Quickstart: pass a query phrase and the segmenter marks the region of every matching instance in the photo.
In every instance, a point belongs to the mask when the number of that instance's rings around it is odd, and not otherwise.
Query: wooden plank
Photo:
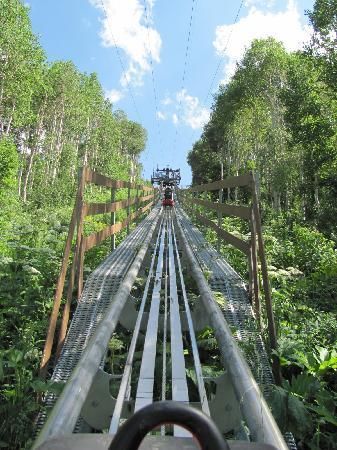
[[[281,386],[282,379],[279,359],[276,354],[277,348],[277,335],[272,304],[272,300],[271,291],[268,274],[268,270],[263,238],[258,196],[256,186],[255,178],[253,178],[253,187],[252,191],[253,197],[253,213],[255,221],[256,231],[258,242],[258,249],[261,265],[262,278],[265,301],[267,317],[268,319],[268,330],[270,345],[271,349],[275,351],[272,357],[273,361],[273,371],[276,383]]]
[[[93,171],[89,169],[87,174],[86,181],[88,183],[92,183],[101,186],[118,189],[121,188],[128,188],[130,184],[130,183],[125,181],[119,180],[113,180],[103,175]]]
[[[139,190],[146,191],[154,191],[154,190],[153,186],[139,185]]]
[[[97,245],[109,237],[113,234],[115,234],[120,231],[127,226],[128,222],[131,218],[129,217],[120,222],[118,222],[113,225],[111,225],[98,232],[92,234],[84,238],[84,245],[85,251],[86,251]]]
[[[130,215],[130,211],[131,195],[131,190],[132,189],[128,188],[128,199],[127,214],[128,218]],[[127,234],[129,234],[130,230],[130,221],[128,221],[127,224]]]
[[[78,214],[84,187],[84,182],[86,175],[86,168],[84,167],[81,172],[78,189],[70,223],[66,242],[62,261],[61,268],[56,286],[56,290],[54,296],[53,308],[51,313],[42,359],[40,365],[40,377],[45,378],[47,371],[55,334],[56,325],[61,302],[67,269],[70,255],[72,240],[75,232],[76,224],[78,228]]]
[[[255,315],[261,329],[262,322],[261,324],[261,308],[259,294],[258,266],[257,255],[256,231],[256,226],[254,213],[252,208],[251,215],[251,248],[252,268],[253,286],[252,284],[253,290],[253,302]]]
[[[154,194],[150,194],[150,195],[139,197],[140,204],[141,203],[143,203],[149,200],[155,199],[154,198]]]
[[[137,189],[146,191],[153,190],[153,186],[137,185],[136,183],[132,183],[127,181],[119,180],[114,180],[97,172],[90,170],[88,167],[85,181],[88,183],[92,183],[101,186],[117,189],[124,188]]]
[[[87,166],[84,169],[83,183],[80,186],[80,201],[78,207],[78,225],[77,230],[76,249],[74,257],[76,261],[77,285],[77,296],[78,302],[82,293],[83,281],[83,271],[84,259],[83,236],[83,224],[85,216],[84,196],[86,181],[88,174],[90,170]]]
[[[61,327],[60,328],[56,353],[56,360],[58,360],[62,350],[66,335],[67,331],[70,314],[71,305],[73,296],[73,290],[75,282],[76,273],[76,268],[77,258],[74,256],[72,263],[67,292],[67,296],[62,315]]]
[[[247,186],[251,186],[252,180],[252,173],[237,176],[229,177],[223,180],[216,181],[214,182],[192,187],[191,188],[182,190],[183,191],[194,192],[213,191],[225,188],[240,187]]]
[[[216,203],[201,199],[195,198],[191,198],[190,201],[195,204],[220,212],[227,216],[232,216],[239,217],[245,219],[250,219],[250,208],[246,206],[232,205],[227,204],[223,203]]]
[[[130,205],[136,204],[138,198],[139,204],[149,200],[155,196],[152,193],[151,195],[140,197],[133,197],[129,199],[126,199],[115,202],[99,203],[91,203],[85,205],[85,216],[109,213],[115,212],[121,209],[123,209]]]
[[[195,217],[203,224],[206,226],[211,228],[216,231],[217,234],[226,241],[244,253],[248,256],[250,251],[250,248],[248,244],[244,241],[238,238],[232,234],[226,231],[221,228],[216,224],[207,218],[197,213],[195,213]]]
[[[83,227],[82,229],[82,233],[81,238],[78,255],[78,259],[77,261],[78,263],[76,273],[77,271],[77,300],[79,301],[82,294],[83,285],[84,271],[84,265],[85,249],[84,244]]]
[[[55,332],[57,319],[59,310],[61,303],[62,296],[71,248],[72,239],[75,231],[77,215],[76,214],[76,205],[75,205],[72,216],[70,224],[62,261],[61,270],[58,279],[55,293],[54,297],[53,308],[50,318],[46,339],[44,347],[42,359],[40,365],[40,377],[44,379],[46,375],[50,358]]]
[[[84,238],[83,243],[84,241],[84,252],[94,247],[113,234],[115,234],[120,231],[124,228],[137,217],[144,213],[148,209],[149,209],[154,202],[150,202],[150,203],[143,207],[138,210],[137,212],[133,213],[121,222],[118,222],[113,225],[111,225],[100,231],[92,234]]]
[[[140,211],[140,215],[144,213],[153,205],[154,201],[152,201],[146,205],[139,210]]]

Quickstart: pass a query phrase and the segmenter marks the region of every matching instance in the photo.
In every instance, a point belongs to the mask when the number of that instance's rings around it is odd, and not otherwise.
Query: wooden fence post
[[[220,211],[218,211],[218,225],[221,229],[222,225],[222,217],[223,219],[222,212]],[[220,189],[219,192],[219,204],[222,204],[223,202],[223,189]],[[217,245],[217,252],[220,253],[221,245],[221,239],[218,234]]]
[[[258,241],[258,247],[261,266],[262,277],[265,300],[268,323],[268,331],[271,349],[275,351],[277,350],[277,336],[272,303],[271,291],[268,276],[268,271],[262,232],[262,227],[256,185],[255,176],[253,172],[252,177],[252,186],[253,208],[256,230]],[[281,384],[282,376],[281,378],[280,364],[279,359],[276,354],[272,354],[273,366],[273,371],[276,383]]]
[[[137,213],[140,207],[139,202],[139,187],[137,184],[136,193],[135,209],[136,214]],[[142,190],[141,192],[143,192]]]
[[[130,195],[131,189],[129,184],[128,191],[128,199],[127,214],[128,219],[130,215]],[[127,234],[131,233],[130,232],[130,223],[128,220],[127,227]]]
[[[56,287],[52,312],[50,318],[48,329],[41,362],[39,376],[45,378],[47,371],[52,349],[54,339],[57,320],[61,302],[70,254],[72,241],[74,235],[76,224],[78,227],[78,215],[81,181],[83,177],[84,169],[83,167],[81,174],[80,181],[70,223],[62,261],[61,268]]]
[[[79,183],[79,195],[78,212],[77,210],[78,218],[77,234],[76,247],[76,252],[74,258],[78,261],[76,262],[77,284],[77,299],[79,300],[81,296],[82,292],[83,284],[83,275],[84,255],[85,251],[84,247],[83,230],[83,225],[85,214],[84,202],[83,200],[86,181],[88,170],[86,167],[83,167]]]
[[[253,272],[252,253],[252,246],[250,242],[250,249],[248,257],[247,255],[248,267],[248,274],[249,278],[248,283],[248,293],[249,299],[253,304]],[[254,308],[254,303],[253,306]]]
[[[222,227],[222,212],[220,211],[218,211],[218,226],[221,227]],[[219,204],[223,203],[223,189],[222,187],[219,191]],[[220,252],[221,244],[221,240],[218,234],[217,245],[217,250],[218,254]],[[221,180],[223,180],[224,174],[224,167],[222,159],[220,164],[221,168]]]
[[[115,249],[116,245],[115,233],[114,232],[111,236],[111,251],[113,251]],[[116,214],[115,212],[111,212],[111,216],[110,221],[111,226],[115,225],[116,221]],[[111,203],[114,203],[116,199],[116,189],[112,188],[111,189]]]
[[[56,353],[56,359],[58,359],[61,353],[66,335],[69,320],[71,305],[73,297],[73,290],[75,281],[76,273],[76,256],[75,253],[73,258],[70,276],[67,292],[67,296],[63,311],[61,325],[59,333],[57,348]]]
[[[257,252],[256,237],[256,226],[253,208],[251,210],[251,217],[250,221],[251,229],[251,253],[252,275],[252,301],[255,315],[260,327],[261,327],[261,308],[259,295],[258,272]]]

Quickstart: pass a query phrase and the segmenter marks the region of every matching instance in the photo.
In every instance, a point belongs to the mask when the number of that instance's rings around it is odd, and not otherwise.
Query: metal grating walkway
[[[194,226],[185,212],[177,205],[176,210],[177,217],[184,231],[185,236],[191,247],[202,269],[212,272],[209,281],[212,292],[221,292],[224,296],[226,300],[225,304],[222,308],[225,318],[229,325],[237,330],[235,336],[240,343],[246,359],[265,397],[268,397],[271,385],[274,381],[267,354],[261,336],[256,327],[252,309],[244,282],[237,273],[219,254],[205,239],[202,233]]]
[[[89,276],[85,284],[83,292],[76,309],[59,359],[55,367],[51,380],[59,382],[66,382],[70,376],[81,356],[90,338],[93,334],[97,326],[104,316],[106,310],[113,296],[117,291],[136,255],[139,249],[139,243],[143,241],[148,232],[150,226],[154,219],[158,215],[160,208],[156,206],[151,212],[125,239]],[[55,394],[48,393],[44,403],[47,408],[51,408],[54,404],[56,400]],[[39,415],[37,426],[37,432],[41,429],[46,419],[46,413],[44,412]]]

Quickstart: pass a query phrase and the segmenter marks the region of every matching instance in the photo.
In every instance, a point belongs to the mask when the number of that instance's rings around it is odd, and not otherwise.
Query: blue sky
[[[123,109],[130,119],[140,122],[148,132],[147,147],[141,158],[144,168],[143,175],[149,179],[153,168],[169,165],[173,168],[181,168],[184,186],[191,182],[191,172],[186,160],[186,155],[202,131],[202,126],[208,118],[213,95],[220,83],[229,80],[235,66],[252,39],[273,36],[282,41],[288,50],[297,50],[310,37],[310,31],[304,11],[313,7],[314,0],[221,0],[28,0],[34,32],[38,34],[49,60],[72,60],[81,71],[89,73],[96,72],[107,95],[112,101],[114,110]]]

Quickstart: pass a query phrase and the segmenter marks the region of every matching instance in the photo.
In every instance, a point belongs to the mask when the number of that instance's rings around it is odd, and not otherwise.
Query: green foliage
[[[337,425],[336,415],[337,399],[336,394],[328,390],[325,383],[318,376],[303,372],[296,376],[293,375],[290,382],[286,380],[283,383],[282,387],[274,387],[273,393],[270,402],[273,414],[275,415],[279,425],[283,431],[291,431],[297,439],[301,440],[302,444],[307,444],[309,448],[314,450],[327,449],[334,449],[336,434],[333,430]]]
[[[111,103],[106,100],[104,92],[96,74],[83,74],[69,61],[47,62],[37,38],[32,31],[28,9],[21,0],[0,0],[0,209],[0,296],[2,312],[0,320],[0,401],[1,405],[0,446],[14,449],[28,447],[37,410],[36,393],[59,388],[38,380],[37,374],[52,305],[54,292],[74,201],[79,168],[85,164],[94,170],[117,179],[128,180],[132,170],[133,180],[139,179],[140,167],[138,158],[146,143],[146,131],[138,124],[129,120],[122,111],[113,112]],[[111,251],[108,240],[88,253],[85,263],[85,276]],[[93,217],[85,222],[85,233],[100,230],[110,222],[110,214]],[[110,201],[111,192],[91,186],[86,193],[86,199],[99,202]],[[117,244],[126,236],[124,231],[117,236]],[[117,200],[125,197],[125,192],[120,191]],[[125,217],[118,213],[117,220]]]
[[[3,255],[10,254],[10,248],[9,250],[7,239],[11,232],[11,223],[15,216],[15,208],[17,205],[17,182],[18,160],[17,150],[11,139],[2,138],[0,141],[0,207],[1,211],[0,218],[0,254]]]
[[[253,168],[258,172],[260,196],[263,213],[263,227],[279,342],[278,354],[282,364],[283,386],[275,388],[273,399],[273,410],[283,431],[292,431],[302,449],[333,449],[337,440],[336,411],[337,374],[336,365],[337,327],[336,323],[337,303],[337,199],[336,170],[337,166],[336,91],[336,0],[316,0],[313,11],[308,13],[314,32],[311,44],[304,52],[287,53],[281,44],[272,39],[252,41],[229,84],[220,87],[215,99],[210,120],[205,126],[200,140],[195,144],[188,157],[195,184],[218,180],[221,164],[226,176],[244,173]],[[242,276],[247,279],[247,261],[241,253],[229,245],[222,244],[220,250],[225,257]],[[223,228],[242,239],[249,236],[249,231],[238,220],[222,219]],[[246,195],[236,189],[229,189],[225,193],[228,203],[248,200]],[[208,240],[216,247],[216,234],[211,230],[204,230]],[[208,218],[216,220],[215,214],[206,213]]]
[[[18,164],[18,159],[17,150],[15,146],[10,140],[6,139],[1,139],[0,142],[0,192],[4,193],[4,190],[16,187],[17,181],[16,176],[17,178]]]
[[[335,33],[337,26],[337,4],[336,0],[316,0],[313,10],[308,13],[311,23],[314,29],[314,33],[309,51],[313,52],[322,64],[324,68],[324,77],[336,91],[337,71],[337,61]]]
[[[337,366],[337,324],[336,320],[337,264],[336,243],[313,227],[307,225],[299,217],[296,210],[277,215],[265,205],[263,230],[268,262],[269,276],[272,286],[272,293],[276,323],[278,331],[278,357],[280,358],[284,380],[282,387],[275,387],[271,400],[273,411],[283,431],[292,431],[300,447],[306,449],[333,449],[337,436],[336,420]],[[221,252],[245,280],[248,278],[246,257],[232,246],[221,244]],[[223,228],[244,240],[250,236],[247,227],[240,219],[224,218],[222,222]],[[203,356],[203,348],[214,353],[215,343],[207,328],[199,337],[200,352]],[[239,343],[247,359],[254,360],[255,342]],[[216,234],[211,230],[203,230],[209,242],[216,246]],[[224,298],[218,297],[221,303]]]

